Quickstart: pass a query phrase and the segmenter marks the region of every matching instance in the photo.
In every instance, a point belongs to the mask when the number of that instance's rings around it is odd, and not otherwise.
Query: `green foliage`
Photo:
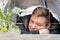
[[[0,8],[0,29],[2,29],[2,31],[6,31],[7,26],[9,26],[9,30],[15,30],[12,26],[15,24],[12,25],[12,24],[11,20],[14,14],[16,14],[20,16],[20,12],[22,12],[22,9],[20,8],[15,7],[15,8],[9,11],[8,9],[6,15],[4,15],[4,13]],[[12,28],[13,28],[14,29],[12,29]]]
[[[0,8],[0,18],[4,20],[5,20],[6,16],[3,14],[3,10],[2,12]]]

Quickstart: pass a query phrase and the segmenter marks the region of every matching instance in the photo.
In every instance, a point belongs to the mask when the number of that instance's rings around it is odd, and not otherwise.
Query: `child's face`
[[[32,15],[29,23],[29,28],[28,26],[29,30],[30,31],[34,31],[44,29],[46,29],[46,19],[43,17],[37,17],[33,15],[33,17]]]

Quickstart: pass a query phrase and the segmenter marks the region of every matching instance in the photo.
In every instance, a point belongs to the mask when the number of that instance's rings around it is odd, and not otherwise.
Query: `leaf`
[[[21,11],[22,13],[22,9],[17,7],[14,7],[14,9],[12,9],[12,13],[15,14],[19,15],[20,16]]]
[[[5,16],[6,17],[2,11],[1,10],[0,8],[0,18],[4,20],[5,20]]]

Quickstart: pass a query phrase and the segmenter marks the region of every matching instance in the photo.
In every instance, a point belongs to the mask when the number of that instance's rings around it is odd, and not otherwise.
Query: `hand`
[[[40,32],[38,33],[43,34],[49,34],[49,30],[47,29],[42,29],[38,31]]]

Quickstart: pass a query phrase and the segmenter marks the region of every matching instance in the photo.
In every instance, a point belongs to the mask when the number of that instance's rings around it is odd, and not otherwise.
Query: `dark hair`
[[[28,31],[29,31],[28,27],[31,15],[27,15],[22,17],[21,16],[22,26],[19,27],[22,29],[21,32],[23,34],[27,32]]]
[[[46,19],[46,23],[50,23],[50,18],[52,15],[50,11],[46,8],[41,7],[37,7],[33,12],[32,15],[36,15],[38,17],[45,17]]]

